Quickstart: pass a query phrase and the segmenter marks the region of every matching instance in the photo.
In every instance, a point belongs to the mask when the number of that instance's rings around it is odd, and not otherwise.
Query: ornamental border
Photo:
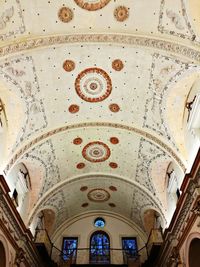
[[[2,57],[13,53],[24,52],[32,49],[41,48],[48,46],[64,44],[68,43],[71,44],[82,43],[80,44],[87,43],[113,43],[119,45],[133,45],[147,47],[161,50],[170,53],[180,54],[180,55],[191,59],[196,62],[200,62],[200,47],[196,45],[194,48],[178,43],[171,42],[166,40],[152,38],[145,36],[139,36],[128,34],[130,35],[124,34],[104,34],[70,34],[51,36],[46,36],[42,37],[42,36],[35,38],[30,38],[16,42],[9,43],[0,47],[0,57]]]

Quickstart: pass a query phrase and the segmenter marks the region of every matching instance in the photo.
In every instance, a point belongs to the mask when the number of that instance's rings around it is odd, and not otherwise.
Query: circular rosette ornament
[[[102,162],[107,160],[110,156],[110,150],[108,146],[102,142],[101,142],[98,141],[89,143],[83,148],[82,153],[83,157],[87,160],[91,162]]]
[[[85,9],[89,11],[95,11],[100,9],[107,5],[110,1],[111,0],[74,0],[77,5],[84,9]]]
[[[112,90],[112,83],[110,78],[108,74],[103,70],[99,68],[88,68],[81,72],[76,79],[75,83],[75,87],[76,91],[79,96],[79,97],[88,102],[98,102],[102,101],[107,98],[110,94]]]
[[[108,193],[105,189],[99,188],[95,189],[94,189],[90,191],[89,190],[88,196],[87,194],[89,200],[95,202],[104,202],[108,200],[109,200],[110,196],[109,191]]]
[[[66,23],[70,22],[73,18],[73,12],[70,8],[66,7],[63,7],[59,10],[58,15],[59,19],[63,22]]]

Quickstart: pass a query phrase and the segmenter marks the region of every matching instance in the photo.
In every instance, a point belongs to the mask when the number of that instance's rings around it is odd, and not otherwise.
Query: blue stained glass
[[[94,223],[95,227],[102,228],[105,226],[105,220],[102,218],[99,218],[95,219]]]
[[[63,241],[63,259],[66,261],[70,256],[70,254],[71,256],[73,252],[76,252],[78,242],[78,238],[64,238]]]
[[[137,251],[137,245],[136,238],[132,237],[134,238],[130,238],[126,237],[128,238],[122,238],[122,247],[123,249],[126,253],[127,254],[131,256],[132,256],[136,255]]]
[[[102,232],[98,231],[100,232],[95,232],[92,236],[90,242],[90,262],[93,263],[109,263],[110,259],[110,244],[108,235],[106,233]]]

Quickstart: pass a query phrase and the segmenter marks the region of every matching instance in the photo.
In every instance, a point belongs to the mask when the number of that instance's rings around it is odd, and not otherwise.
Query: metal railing
[[[55,262],[60,266],[64,267],[65,266],[69,266],[72,264],[126,264],[131,267],[140,267],[140,255],[134,250],[135,251],[128,249],[130,250],[116,249],[112,248],[103,250],[102,249],[98,249],[92,250],[88,248],[80,248],[70,251],[70,253],[64,253],[55,247],[53,247],[52,253],[52,257]]]
[[[53,245],[47,231],[45,230],[47,229],[36,229],[35,231],[35,235],[34,242],[37,244],[42,244],[44,245],[49,256],[50,257],[51,257]]]
[[[161,229],[152,229],[149,235],[146,245],[138,250],[128,250],[111,248],[97,249],[99,248],[94,249],[86,248],[80,248],[68,251],[68,254],[55,247],[51,241],[46,230],[44,229],[37,229],[35,237],[35,243],[44,244],[45,247],[48,253],[50,258],[54,261],[61,267],[70,267],[71,264],[89,264],[87,263],[96,264],[126,264],[130,267],[141,267],[141,259],[143,260],[149,257],[153,245],[161,245],[163,241]]]

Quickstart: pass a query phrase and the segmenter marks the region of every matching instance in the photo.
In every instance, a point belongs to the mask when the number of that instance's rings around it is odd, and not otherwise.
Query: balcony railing
[[[130,267],[140,267],[140,256],[136,251],[119,249],[114,249],[112,248],[103,250],[101,249],[96,249],[92,251],[88,248],[81,248],[72,250],[69,254],[64,253],[56,248],[54,247],[53,246],[52,256],[54,261],[58,263],[60,265],[58,266],[66,267],[70,266],[72,264],[102,264],[100,265],[107,264],[126,264]]]
[[[43,244],[46,249],[47,253],[48,253],[49,257],[51,257],[52,249],[53,245],[47,232],[45,229],[36,229],[34,242],[37,244]]]

